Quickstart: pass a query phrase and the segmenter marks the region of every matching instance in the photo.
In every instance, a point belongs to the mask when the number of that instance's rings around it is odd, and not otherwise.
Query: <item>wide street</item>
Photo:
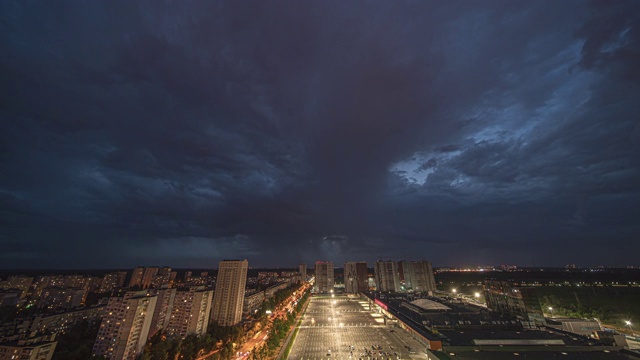
[[[370,310],[366,301],[341,295],[333,296],[317,296],[312,298],[301,324],[288,359],[305,360],[336,358],[337,359],[427,359],[423,346],[403,330],[391,324],[386,325],[383,315],[378,313],[375,304]]]

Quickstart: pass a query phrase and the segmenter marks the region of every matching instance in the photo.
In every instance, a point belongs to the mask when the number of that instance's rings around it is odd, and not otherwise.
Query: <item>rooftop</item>
[[[416,300],[411,302],[411,304],[419,307],[425,310],[451,310],[451,308],[445,305],[438,302],[426,299],[418,299]]]

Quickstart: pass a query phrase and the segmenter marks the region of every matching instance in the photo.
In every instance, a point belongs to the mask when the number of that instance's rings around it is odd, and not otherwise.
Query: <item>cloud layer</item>
[[[578,264],[637,265],[640,227],[640,11],[639,2],[587,3],[582,1],[492,2],[292,2],[64,2],[0,2],[0,214],[1,267],[125,267],[141,264],[165,264],[177,267],[212,267],[222,258],[247,258],[255,266],[288,266],[318,260],[428,259],[440,266],[509,263],[548,265]]]

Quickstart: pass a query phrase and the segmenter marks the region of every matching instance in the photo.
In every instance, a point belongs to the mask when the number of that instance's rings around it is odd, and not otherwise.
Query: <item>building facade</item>
[[[148,296],[146,292],[129,292],[123,297],[113,297],[109,299],[93,348],[93,354],[105,356],[109,360],[135,360],[142,351],[147,340],[157,298],[156,296]]]
[[[0,344],[0,360],[51,360],[57,344],[55,339],[55,335],[50,335],[24,340],[20,340],[12,342]]]
[[[144,273],[142,278],[141,287],[142,289],[146,289],[150,287],[152,285],[155,278],[158,275],[159,269],[158,267],[149,267],[145,268]]]
[[[332,292],[334,288],[335,279],[334,274],[334,266],[332,262],[317,261],[315,264],[315,287],[317,293],[327,293]]]
[[[404,286],[406,290],[417,292],[427,292],[436,290],[436,286],[432,266],[430,262],[426,261],[403,261],[401,264],[404,276]]]
[[[171,310],[171,314],[168,325],[166,329],[167,336],[179,338],[183,338],[190,334],[196,334],[201,336],[206,333],[213,301],[213,290],[205,290],[203,286],[192,287],[187,290],[183,290],[175,292],[175,299]]]
[[[254,290],[254,291],[245,293],[243,308],[243,316],[249,316],[255,313],[261,308],[263,303],[265,299],[265,291],[259,291]]]
[[[33,334],[39,334],[58,333],[65,332],[71,326],[84,320],[91,321],[99,321],[103,315],[106,308],[105,305],[88,308],[83,308],[79,310],[70,311],[48,315],[38,315],[34,317],[30,327],[30,332]]]
[[[142,281],[144,273],[144,267],[136,267],[135,269],[134,267],[129,283],[129,287],[141,287],[142,285]]]
[[[36,306],[39,308],[44,308],[50,310],[71,309],[79,306],[83,304],[87,294],[87,289],[81,288],[71,288],[55,286],[56,287],[48,287],[43,290],[37,300]]]
[[[241,321],[248,267],[248,260],[224,260],[220,262],[214,295],[213,308],[211,312],[211,321],[223,326],[230,326],[235,325]]]
[[[112,291],[116,289],[122,288],[124,285],[127,273],[125,272],[112,272],[114,273],[109,273],[104,276],[100,284],[98,291],[103,293]]]
[[[368,290],[368,271],[366,262],[346,262],[344,266],[344,275],[345,291],[348,293],[356,293]]]
[[[165,288],[167,289],[158,289],[152,292],[157,298],[153,313],[152,321],[148,335],[148,339],[154,336],[157,332],[167,328],[171,316],[177,289]]]
[[[299,263],[299,273],[300,273],[302,277],[302,281],[306,281],[307,273],[307,266],[305,263],[301,263],[300,265]]]
[[[401,289],[399,275],[397,267],[397,263],[394,261],[383,261],[381,260],[376,262],[375,267],[375,275],[377,290],[385,292],[399,292]]]

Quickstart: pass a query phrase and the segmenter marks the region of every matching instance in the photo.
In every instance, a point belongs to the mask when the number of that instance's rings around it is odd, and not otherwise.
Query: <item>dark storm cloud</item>
[[[378,3],[313,2],[153,3],[143,2],[69,2],[62,4],[11,2],[0,3],[0,186],[1,262],[3,267],[126,266],[155,263],[176,266],[212,266],[219,258],[247,258],[254,265],[276,265],[323,259],[427,258],[438,265],[510,262],[545,264],[582,263],[626,264],[634,261],[640,216],[640,159],[639,86],[640,12],[637,3],[534,2]]]

